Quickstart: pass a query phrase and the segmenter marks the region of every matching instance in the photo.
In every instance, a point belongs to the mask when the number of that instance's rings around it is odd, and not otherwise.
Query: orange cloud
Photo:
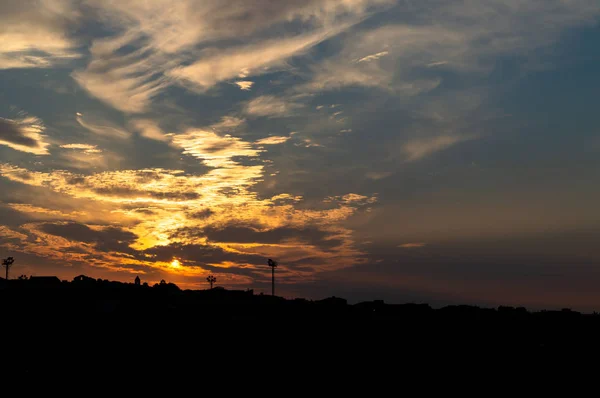
[[[414,248],[421,248],[426,246],[426,243],[419,242],[417,243],[407,243],[399,245],[397,247],[409,249]]]
[[[282,260],[282,268],[289,267],[289,277],[307,276],[311,272],[335,269],[362,262],[363,253],[355,248],[351,231],[340,224],[361,208],[373,204],[377,198],[354,194],[349,194],[327,199],[333,205],[330,209],[319,210],[296,207],[303,197],[283,193],[261,200],[252,189],[264,176],[264,167],[260,162],[260,156],[265,150],[240,138],[200,129],[191,129],[184,133],[169,135],[173,146],[181,148],[182,153],[198,159],[211,168],[203,174],[190,175],[181,170],[152,169],[111,171],[87,174],[78,174],[60,170],[45,172],[33,171],[7,164],[0,164],[0,174],[13,181],[45,189],[71,198],[101,203],[99,210],[110,209],[113,225],[119,225],[135,237],[122,247],[124,251],[117,253],[100,252],[93,244],[72,242],[65,238],[50,236],[33,223],[27,228],[28,234],[36,236],[38,244],[35,248],[25,242],[22,250],[59,259],[58,249],[71,252],[68,261],[81,261],[94,256],[94,265],[114,269],[127,265],[122,271],[131,273],[131,267],[152,267],[162,272],[195,275],[204,271],[189,260],[181,262],[184,266],[175,269],[168,265],[172,259],[158,260],[141,254],[159,248],[167,252],[179,245],[186,247],[211,247],[239,258],[238,269],[247,271],[250,265],[243,260],[244,256],[271,256]],[[257,241],[233,242],[222,239],[215,240],[207,236],[207,230],[218,231],[231,226],[252,226],[246,231],[255,231]],[[57,209],[26,207],[15,205],[15,209],[40,219],[77,219],[76,215]],[[321,230],[309,240],[288,231]],[[289,137],[266,137],[261,144],[284,142]],[[95,148],[71,143],[69,149],[87,150]],[[93,219],[94,207],[87,207],[85,219]],[[240,162],[242,158],[252,159],[259,164],[246,165]],[[88,229],[100,231],[109,227],[95,224]],[[259,241],[263,236],[281,237],[275,240]],[[237,126],[238,119],[222,121]],[[291,272],[296,265],[304,270]]]

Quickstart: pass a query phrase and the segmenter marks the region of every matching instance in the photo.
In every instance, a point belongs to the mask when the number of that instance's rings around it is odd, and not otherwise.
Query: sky
[[[11,0],[0,2],[0,257],[15,257],[11,275],[56,275],[67,281],[80,274],[131,283],[136,276],[152,285],[163,279],[186,289],[206,289],[208,274],[217,277],[216,286],[270,293],[269,257],[276,260],[277,295],[315,299],[340,295],[352,302],[379,299],[392,303],[425,302],[435,306],[454,304],[523,306],[534,309],[571,308],[586,311],[600,310],[600,132],[597,94],[600,87],[600,2],[593,0]]]

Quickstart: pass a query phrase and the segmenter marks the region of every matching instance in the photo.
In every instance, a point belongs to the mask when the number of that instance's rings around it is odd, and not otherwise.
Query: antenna
[[[272,269],[272,296],[275,296],[275,269],[278,265],[279,264],[275,261],[271,259],[268,259],[268,267],[269,265]]]

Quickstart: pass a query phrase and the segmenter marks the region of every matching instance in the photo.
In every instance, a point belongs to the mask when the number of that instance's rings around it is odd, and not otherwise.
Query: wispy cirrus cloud
[[[60,145],[61,148],[69,149],[80,150],[84,153],[89,154],[96,153],[100,153],[103,151],[99,149],[98,149],[96,145],[84,144],[63,144],[65,145]]]
[[[228,115],[230,116],[223,116],[220,121],[209,126],[211,129],[220,133],[229,133],[243,127],[247,121],[245,119],[237,116]]]
[[[377,60],[382,57],[387,55],[390,53],[387,51],[383,51],[378,53],[369,55],[361,58],[356,61],[359,62],[368,62],[372,61]]]
[[[129,125],[135,130],[139,131],[142,136],[153,140],[162,141],[169,141],[169,137],[160,127],[155,121],[148,119],[133,119],[129,121]]]
[[[320,31],[307,35],[282,39],[274,39],[251,45],[230,48],[222,50],[207,50],[205,55],[196,62],[188,66],[178,67],[168,72],[168,76],[178,80],[183,84],[192,84],[199,90],[204,91],[221,82],[235,78],[244,70],[248,76],[255,76],[265,73],[270,67],[282,66],[282,62],[291,57],[309,49],[332,34],[326,31]]]
[[[373,7],[389,5],[391,0],[356,0],[296,1],[276,3],[269,0],[237,1],[228,2],[184,0],[180,1],[164,0],[149,2],[138,0],[127,2],[89,0],[87,5],[95,9],[105,23],[119,33],[109,37],[95,40],[90,50],[92,58],[87,68],[73,72],[74,79],[93,96],[122,111],[129,113],[142,113],[148,110],[153,98],[170,85],[177,83],[183,87],[204,92],[219,83],[238,77],[261,75],[274,66],[282,67],[286,59],[304,52],[325,39],[340,32],[363,18]],[[257,37],[253,44],[243,45],[231,43],[219,46],[206,45],[234,38],[249,37],[277,24],[291,24],[295,22],[303,23],[302,32],[283,38]],[[247,91],[252,84],[246,80],[237,85]],[[131,47],[135,50],[124,50]]]
[[[594,23],[600,9],[599,4],[586,0],[565,1],[557,0],[534,3],[520,0],[502,1],[491,0],[480,2],[449,1],[441,3],[434,1],[426,1],[404,7],[413,21],[430,20],[436,23],[393,23],[372,29],[359,30],[353,35],[349,35],[342,50],[337,54],[313,65],[313,76],[308,88],[314,90],[329,90],[354,85],[396,90],[400,93],[414,94],[430,90],[438,85],[438,78],[432,77],[425,78],[421,70],[428,67],[441,66],[457,71],[467,71],[473,73],[489,73],[491,67],[490,58],[510,53],[527,56],[528,50],[541,47],[553,42],[569,26]]]
[[[119,126],[107,119],[93,115],[84,115],[80,113],[76,113],[76,120],[81,127],[83,127],[89,131],[100,136],[124,139],[129,138],[131,134]]]
[[[39,1],[25,0],[23,1],[8,1],[0,3],[0,41],[2,45],[0,49],[0,69],[27,68],[46,68],[81,56],[76,52],[77,42],[69,34],[69,30],[75,25],[81,16],[74,2],[69,0],[49,0]]]
[[[104,169],[108,166],[109,162],[115,165],[119,163],[120,157],[112,153],[105,153],[95,145],[87,144],[64,144],[59,147],[66,150],[58,155],[63,159],[68,167],[79,169]]]
[[[251,100],[245,104],[244,111],[247,115],[257,117],[284,117],[291,116],[293,112],[303,107],[303,105],[284,98],[266,95],[268,96],[260,96]]]
[[[406,160],[410,162],[419,160],[436,152],[444,150],[454,145],[467,140],[476,138],[473,136],[447,135],[434,136],[436,137],[411,140],[402,145],[402,151],[406,156]]]
[[[130,113],[140,113],[145,111],[150,104],[153,97],[169,85],[162,74],[170,62],[162,54],[156,53],[147,45],[123,55],[118,52],[136,40],[144,40],[137,34],[125,34],[121,36],[95,40],[90,49],[91,60],[85,69],[74,71],[72,75],[76,82],[91,95],[119,110]]]

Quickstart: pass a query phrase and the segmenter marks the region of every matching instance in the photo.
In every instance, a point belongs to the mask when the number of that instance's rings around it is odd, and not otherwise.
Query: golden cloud
[[[284,143],[290,139],[292,137],[278,136],[271,136],[256,141],[255,143],[259,145],[275,145]]]

